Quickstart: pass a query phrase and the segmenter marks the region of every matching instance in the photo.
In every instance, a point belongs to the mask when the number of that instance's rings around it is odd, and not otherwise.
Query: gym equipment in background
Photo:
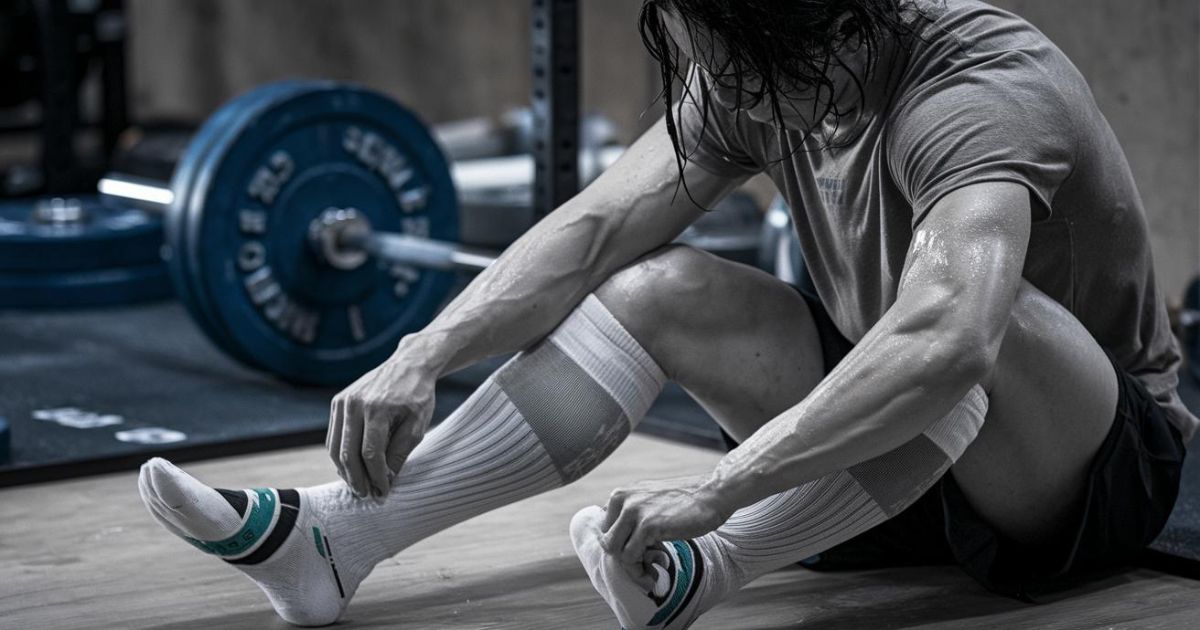
[[[0,307],[35,308],[53,308],[123,304],[169,297],[173,292],[160,252],[163,240],[163,225],[160,219],[130,207],[102,201],[95,195],[74,197],[56,197],[0,202]]]
[[[125,47],[126,23],[122,0],[7,0],[0,7],[0,119],[0,134],[5,138],[21,137],[33,150],[28,158],[7,157],[0,167],[0,197],[45,196],[67,196],[88,189],[107,168],[119,135],[128,123],[125,72]]]
[[[507,197],[529,206],[535,167],[532,156],[497,158],[456,165],[458,193],[450,170],[427,128],[410,111],[372,90],[325,81],[291,81],[259,87],[224,105],[204,124],[183,153],[168,186],[112,173],[100,181],[101,194],[165,213],[167,245],[164,250],[181,301],[216,345],[245,363],[305,384],[346,384],[385,359],[403,336],[424,326],[451,292],[454,271],[475,272],[487,267],[499,253],[460,245],[458,196]],[[620,155],[621,147],[605,147],[580,159],[582,178],[589,181]],[[756,231],[744,197],[739,221]],[[699,226],[692,234],[716,242],[712,231]]]

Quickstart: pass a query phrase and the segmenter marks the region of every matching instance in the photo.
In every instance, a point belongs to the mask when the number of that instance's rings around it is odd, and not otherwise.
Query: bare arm
[[[678,185],[680,176],[664,123],[660,120],[590,186],[546,217],[510,246],[493,266],[481,274],[425,329],[404,339],[399,352],[423,357],[438,374],[452,371],[491,356],[521,349],[550,332],[583,298],[618,269],[674,239],[703,212]],[[688,164],[684,172],[692,199],[708,207],[740,182],[715,176]]]
[[[618,269],[673,239],[703,211],[678,186],[679,172],[665,126],[660,119],[618,161],[586,189],[532,227],[483,272],[423,330],[405,338],[391,358],[340,393],[332,404],[327,446],[342,478],[358,495],[387,493],[391,478],[423,436],[433,410],[433,390],[436,377],[491,356],[522,349],[549,333],[584,297]],[[718,177],[689,165],[684,174],[693,199],[707,207],[740,182]]]
[[[1007,327],[1023,269],[1031,222],[1029,192],[1019,184],[995,182],[969,186],[943,197],[916,230],[895,304],[850,353],[803,402],[774,419],[720,462],[710,483],[730,511],[807,481],[870,459],[901,446],[950,409],[991,371]]]
[[[661,541],[700,536],[719,526],[738,508],[900,447],[952,408],[972,386],[983,381],[993,367],[1008,324],[1022,272],[1031,224],[1029,195],[1025,187],[1010,183],[982,183],[957,190],[938,202],[915,232],[896,302],[841,363],[801,403],[777,416],[722,459],[711,476],[684,487],[621,490],[610,501],[605,547],[618,554],[636,578],[644,547]]]

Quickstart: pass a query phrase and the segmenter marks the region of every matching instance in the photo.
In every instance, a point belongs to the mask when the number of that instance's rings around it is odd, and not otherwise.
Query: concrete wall
[[[1200,270],[1200,20],[1200,3],[1195,0],[1054,0],[992,0],[994,4],[1021,15],[1040,28],[1074,61],[1091,85],[1099,105],[1123,145],[1145,204],[1151,226],[1156,268],[1162,289],[1170,296],[1180,296],[1186,282]]]
[[[294,77],[323,77],[364,83],[394,96],[432,122],[496,113],[529,102],[529,0],[358,0],[129,0],[134,100],[137,115],[202,118],[230,96],[266,81]],[[639,116],[651,99],[655,84],[648,56],[644,53],[634,24],[641,0],[594,0],[581,3],[585,111],[601,111],[618,122],[631,138],[642,127]]]
[[[264,81],[295,76],[327,77],[364,83],[390,93],[432,122],[500,112],[528,101],[528,0],[253,0],[130,0],[135,109],[139,115],[202,118],[228,97]],[[1158,272],[1165,294],[1179,295],[1186,281],[1200,269],[1200,54],[1200,4],[1193,0],[994,0],[995,4],[1019,13],[1047,33],[1079,66],[1126,149],[1150,216]],[[635,29],[640,0],[583,0],[582,7],[585,110],[602,112],[619,123],[628,140],[656,118],[655,111],[642,116],[657,88],[656,76]]]

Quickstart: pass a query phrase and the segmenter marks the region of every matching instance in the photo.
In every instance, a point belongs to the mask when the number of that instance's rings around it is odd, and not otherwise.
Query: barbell
[[[215,345],[242,362],[301,384],[337,385],[348,382],[387,359],[403,336],[423,327],[450,294],[459,271],[476,272],[490,265],[499,252],[459,245],[458,196],[450,168],[426,126],[409,110],[379,93],[360,87],[327,81],[287,81],[258,87],[225,104],[201,126],[180,156],[169,183],[111,173],[99,181],[100,195],[163,214],[165,227],[163,254],[179,299]],[[458,174],[476,191],[528,190],[534,174],[531,156],[505,157],[497,180],[495,163],[485,170],[465,163]],[[621,149],[613,146],[591,156],[593,175],[615,160]]]
[[[225,104],[202,125],[179,157],[169,183],[111,172],[98,183],[101,196],[163,215],[165,240],[162,250],[177,296],[205,334],[220,348],[243,363],[303,384],[336,385],[347,383],[387,359],[403,336],[424,327],[449,296],[462,272],[475,273],[490,265],[500,252],[460,245],[459,202],[529,205],[535,162],[529,155],[456,162],[451,168],[425,125],[410,111],[382,94],[360,87],[327,81],[288,81],[255,88]],[[734,195],[722,202],[727,212],[710,214],[683,233],[682,241],[744,259],[757,248],[757,207],[748,195]],[[592,146],[580,154],[581,184],[590,181],[620,156],[620,146]]]

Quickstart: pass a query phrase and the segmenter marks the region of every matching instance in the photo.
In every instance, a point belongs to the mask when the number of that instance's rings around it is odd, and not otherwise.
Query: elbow
[[[936,344],[941,350],[938,354],[939,370],[946,384],[956,390],[964,389],[983,382],[988,379],[998,358],[1000,343],[1000,336],[973,326],[960,326],[950,330],[945,330],[940,333],[941,339]]]

